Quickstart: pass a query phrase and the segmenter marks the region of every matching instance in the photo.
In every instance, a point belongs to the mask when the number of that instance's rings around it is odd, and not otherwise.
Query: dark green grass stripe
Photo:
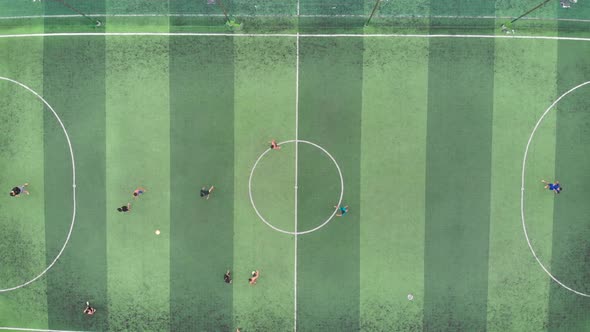
[[[94,0],[90,1],[88,0],[53,0],[51,1],[43,1],[45,11],[45,15],[74,15],[78,14],[82,17],[81,13],[86,15],[97,14],[104,14],[106,9],[105,6],[105,0]],[[88,21],[89,24],[93,22]]]
[[[167,1],[133,0],[127,0],[123,1],[115,0],[105,0],[107,5],[107,9],[108,13],[113,14],[155,14],[153,13],[161,14],[165,14],[169,13],[169,4],[172,3],[178,2],[178,0]],[[80,1],[87,1],[85,0],[77,0]]]
[[[206,14],[217,15],[224,14],[218,1],[207,1],[177,0],[169,3],[170,13],[179,14]],[[225,7],[227,9],[231,8],[232,0],[223,0],[222,3]],[[175,19],[171,18],[171,25]]]
[[[494,1],[482,0],[446,0],[444,1],[430,0],[430,14],[433,16],[443,16],[447,15],[454,16],[493,16],[495,13],[495,5]],[[493,22],[487,22],[488,29],[493,29]]]
[[[427,133],[425,261],[424,329],[430,331],[480,331],[486,328],[489,229],[490,217],[491,153],[493,98],[494,40],[439,40],[430,41]]]
[[[579,1],[575,4],[572,4],[571,9],[565,9],[559,8],[557,12],[559,18],[566,19],[583,19],[587,20],[590,16],[590,2],[584,1]],[[572,22],[564,21],[559,22],[559,27],[560,33],[566,32],[572,28]],[[585,25],[586,29],[588,26],[586,23]]]
[[[365,7],[365,0],[348,0],[342,1],[328,0],[324,1],[310,0],[300,0],[300,13],[304,15],[358,15],[363,14]]]
[[[361,15],[365,13],[365,9],[372,8],[369,4],[367,8],[364,0],[348,0],[344,1],[328,0],[324,1],[310,0],[300,0],[300,15],[321,15],[324,17],[298,17],[298,23],[300,31],[305,31],[306,33],[323,32],[335,32],[340,31],[350,33],[354,27],[362,33],[361,29],[366,21],[365,17],[350,17],[350,15]],[[367,2],[371,4],[375,4],[372,0]],[[348,17],[342,16],[347,15]]]
[[[50,329],[107,330],[107,276],[106,271],[105,172],[105,41],[103,37],[61,37],[44,39],[44,96],[59,114],[67,128],[72,142],[76,160],[77,184],[77,214],[76,225],[67,248],[59,261],[47,275],[48,320]],[[72,206],[70,157],[64,136],[54,117],[47,111],[44,118],[45,192],[45,210],[47,257],[48,263],[53,259],[64,241],[71,221]],[[90,301],[99,309],[95,317],[85,317],[81,313],[85,301]]]
[[[312,141],[324,147],[336,158],[344,174],[345,188],[344,203],[351,207],[348,215],[334,220],[324,228],[314,233],[300,236],[298,242],[298,323],[299,331],[351,331],[359,329],[360,266],[359,232],[360,212],[360,136],[361,132],[363,39],[305,39],[300,40],[300,87],[299,138]],[[318,219],[316,209],[308,209],[305,204],[307,197],[326,202],[323,216],[329,214],[337,201],[339,193],[326,187],[308,172],[312,167],[327,167],[328,171],[336,172],[328,161],[313,158],[315,151],[302,147],[299,162],[299,192],[298,219],[307,227],[304,221]],[[328,177],[337,181],[337,175]]]
[[[62,17],[44,18],[45,32],[62,32],[69,27],[73,28],[77,31],[98,32],[102,31],[102,28],[96,30],[96,25],[97,17],[106,12],[105,0],[53,0],[49,1],[38,2],[44,4],[44,9],[45,15],[72,15],[72,17]],[[106,18],[100,18],[101,22],[106,24]]]
[[[223,29],[226,19],[222,16],[223,12],[217,1],[210,3],[207,1],[197,1],[187,0],[185,1],[174,1],[169,4],[171,14],[197,14],[210,15],[212,16],[190,17],[184,17],[180,16],[176,17],[170,17],[169,21],[170,29],[175,30],[182,31],[188,26],[216,26]],[[226,8],[230,5],[229,1],[222,1]]]
[[[233,264],[234,138],[233,130],[234,66],[233,38],[181,37],[170,37],[171,169],[171,265],[170,269],[171,289],[171,331],[230,331],[232,326],[232,285],[225,284],[222,277],[226,269],[231,269]],[[209,200],[199,199],[199,187],[203,185],[215,185],[215,189]]]
[[[564,192],[554,199],[554,213],[551,270],[555,276],[570,287],[586,293],[590,293],[590,241],[590,222],[588,218],[590,214],[590,207],[588,203],[590,196],[590,112],[588,105],[590,87],[585,86],[565,97],[557,106],[557,126],[555,176],[564,186]],[[549,331],[581,331],[590,329],[590,300],[570,292],[552,281],[549,294]],[[590,45],[565,41],[558,41],[558,76],[557,89],[558,95],[585,81],[590,80],[590,63],[587,56],[590,51]],[[547,174],[548,180],[553,175]]]

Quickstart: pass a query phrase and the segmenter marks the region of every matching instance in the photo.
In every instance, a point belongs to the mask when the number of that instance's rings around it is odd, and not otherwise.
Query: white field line
[[[252,167],[248,183],[248,193],[252,207],[261,221],[274,230],[285,234],[298,235],[302,235],[314,232],[327,225],[333,218],[337,212],[337,208],[335,208],[333,212],[324,222],[312,229],[296,232],[283,230],[273,225],[262,216],[258,210],[255,204],[252,193],[252,181],[253,175],[258,164],[263,157],[273,149],[267,148],[257,159]],[[340,178],[341,188],[340,196],[337,205],[342,204],[344,189],[344,180],[341,169],[334,157],[326,150],[322,147],[315,143],[304,140],[298,140],[297,143],[304,143],[316,147],[329,157],[334,164],[338,172]],[[295,139],[276,143],[280,146],[290,143],[295,143]]]
[[[537,255],[533,247],[529,237],[525,220],[525,189],[526,165],[529,149],[537,130],[545,117],[555,106],[562,99],[569,94],[577,89],[589,84],[590,84],[589,80],[572,88],[564,93],[549,106],[541,116],[535,125],[530,135],[526,145],[522,164],[521,181],[521,191],[520,204],[521,220],[524,234],[529,248],[534,258],[546,274],[554,281],[561,286],[569,291],[581,296],[590,297],[590,295],[574,289],[565,284],[552,274],[549,270],[541,261]]]
[[[296,112],[298,112],[299,46],[299,38],[304,37],[319,38],[323,37],[328,38],[351,37],[364,38],[483,38],[506,39],[527,39],[552,40],[590,41],[590,38],[576,37],[542,36],[495,35],[451,35],[407,34],[301,34],[241,34],[219,33],[139,33],[50,33],[28,34],[0,35],[0,38],[50,37],[67,36],[169,36],[173,35],[178,36],[222,36],[245,37],[295,37],[297,45],[296,100]],[[0,330],[33,331],[48,332],[76,332],[74,331],[35,329],[4,327],[0,327]],[[294,328],[296,331],[296,317],[297,309],[296,305],[297,269],[297,252],[295,252],[295,276],[294,282],[295,296],[295,319]],[[41,18],[46,16],[31,16],[29,17],[17,17],[20,18]],[[52,16],[55,17],[69,17],[68,15]],[[296,137],[297,135],[298,125],[296,121]],[[297,239],[295,242],[295,251],[297,250]],[[574,21],[587,21],[585,20],[571,20]],[[1,19],[6,19],[9,17],[2,17]],[[295,209],[295,215],[297,215],[297,209]],[[297,217],[295,217],[295,223],[297,223]],[[136,15],[139,16],[149,16],[147,15]],[[161,15],[151,15],[154,16],[163,16]]]
[[[206,33],[174,32],[117,32],[95,33],[86,33],[46,33],[24,34],[8,34],[0,35],[0,38],[20,38],[43,37],[93,36],[208,36],[231,37],[280,37],[303,38],[428,38],[471,38],[476,39],[480,38],[501,39],[552,40],[583,41],[590,41],[590,37],[570,37],[550,36],[488,35],[464,34],[290,34],[286,33],[278,34],[260,34]]]
[[[294,222],[295,226],[294,249],[294,316],[294,331],[297,331],[297,272],[298,266],[297,262],[298,246],[298,211],[297,213],[298,205],[298,137],[299,93],[299,54],[300,56],[299,47],[299,36],[296,39],[296,78],[295,101],[295,201],[295,218]]]
[[[56,256],[44,270],[32,279],[17,286],[4,289],[0,289],[0,293],[16,290],[27,286],[44,276],[56,263],[58,261],[65,250],[68,244],[72,234],[76,219],[76,174],[75,159],[71,141],[68,133],[60,117],[50,104],[38,93],[26,85],[22,83],[12,79],[0,76],[0,80],[11,82],[25,89],[30,92],[43,102],[43,103],[53,114],[60,126],[66,139],[70,154],[72,170],[72,202],[73,206],[72,217],[67,236],[63,245]]]
[[[486,19],[509,20],[516,18],[509,16],[477,16],[437,15],[393,15],[381,14],[376,17],[395,19],[435,19],[439,18],[448,19]],[[267,18],[287,18],[292,17],[315,18],[366,18],[370,15],[360,14],[311,15],[301,15],[299,1],[296,10],[296,16],[285,14],[254,14],[234,15],[235,17],[252,18],[258,17]],[[90,17],[157,17],[224,17],[224,14],[200,14],[196,13],[190,14],[169,14],[157,13],[135,14],[97,14],[85,14]],[[36,15],[10,16],[0,17],[0,20],[21,19],[67,18],[77,18],[82,15],[68,14],[61,15]],[[539,21],[586,22],[590,23],[590,20],[584,19],[559,18],[524,17],[520,20]]]
[[[4,330],[21,331],[25,331],[44,332],[83,332],[85,331],[81,331],[61,330],[41,329],[26,328],[10,327],[0,327],[0,330]]]

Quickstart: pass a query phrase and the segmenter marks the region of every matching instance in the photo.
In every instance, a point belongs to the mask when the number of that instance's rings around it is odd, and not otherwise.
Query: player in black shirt
[[[14,187],[10,192],[10,196],[15,197],[19,196],[22,193],[29,195],[29,192],[24,188],[29,185],[26,183],[21,186]]]
[[[131,206],[129,202],[128,204],[123,206],[119,208],[117,208],[117,211],[122,212],[129,212],[131,208]]]
[[[211,186],[208,190],[206,186],[204,187],[202,187],[200,191],[200,197],[207,199],[209,199],[209,197],[211,193],[214,189],[214,186]]]

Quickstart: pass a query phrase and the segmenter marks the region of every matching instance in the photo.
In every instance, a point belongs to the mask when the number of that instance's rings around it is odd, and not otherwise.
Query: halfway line
[[[295,196],[294,203],[295,201],[294,223],[295,227],[294,248],[294,331],[297,331],[297,265],[298,243],[298,239],[297,235],[298,229],[298,176],[298,131],[299,91],[299,34],[297,34],[296,43],[296,79],[295,102]]]

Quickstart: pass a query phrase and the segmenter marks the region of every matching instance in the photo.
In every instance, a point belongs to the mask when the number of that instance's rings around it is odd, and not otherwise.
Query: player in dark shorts
[[[563,189],[564,188],[560,185],[559,181],[556,181],[553,183],[548,182],[544,180],[541,182],[545,184],[544,188],[554,192],[557,194],[559,194]]]
[[[95,314],[96,310],[96,309],[90,306],[89,302],[86,302],[86,307],[83,312],[84,314],[91,315]]]
[[[270,148],[273,150],[279,150],[282,148],[275,142],[277,141],[273,139],[270,143]]]
[[[231,284],[232,282],[231,273],[229,269],[224,275],[224,279],[225,283]]]
[[[255,285],[257,282],[258,277],[259,279],[259,271],[257,270],[252,272],[252,277],[248,279],[248,280],[251,285]]]
[[[144,194],[147,190],[146,189],[142,187],[138,187],[135,191],[134,189],[133,196],[136,200],[140,195]]]
[[[200,191],[200,197],[207,199],[209,199],[211,193],[214,189],[214,186],[211,186],[208,190],[206,186],[204,187],[202,187]]]
[[[131,206],[129,202],[128,204],[123,206],[119,208],[117,208],[117,211],[122,212],[129,212],[131,210]]]
[[[12,188],[12,189],[9,194],[13,197],[17,197],[22,193],[29,195],[29,192],[25,189],[28,184],[28,183],[23,184],[23,185]]]
[[[348,206],[334,206],[334,208],[338,208],[338,210],[336,214],[336,216],[340,217],[346,215],[348,211]]]

